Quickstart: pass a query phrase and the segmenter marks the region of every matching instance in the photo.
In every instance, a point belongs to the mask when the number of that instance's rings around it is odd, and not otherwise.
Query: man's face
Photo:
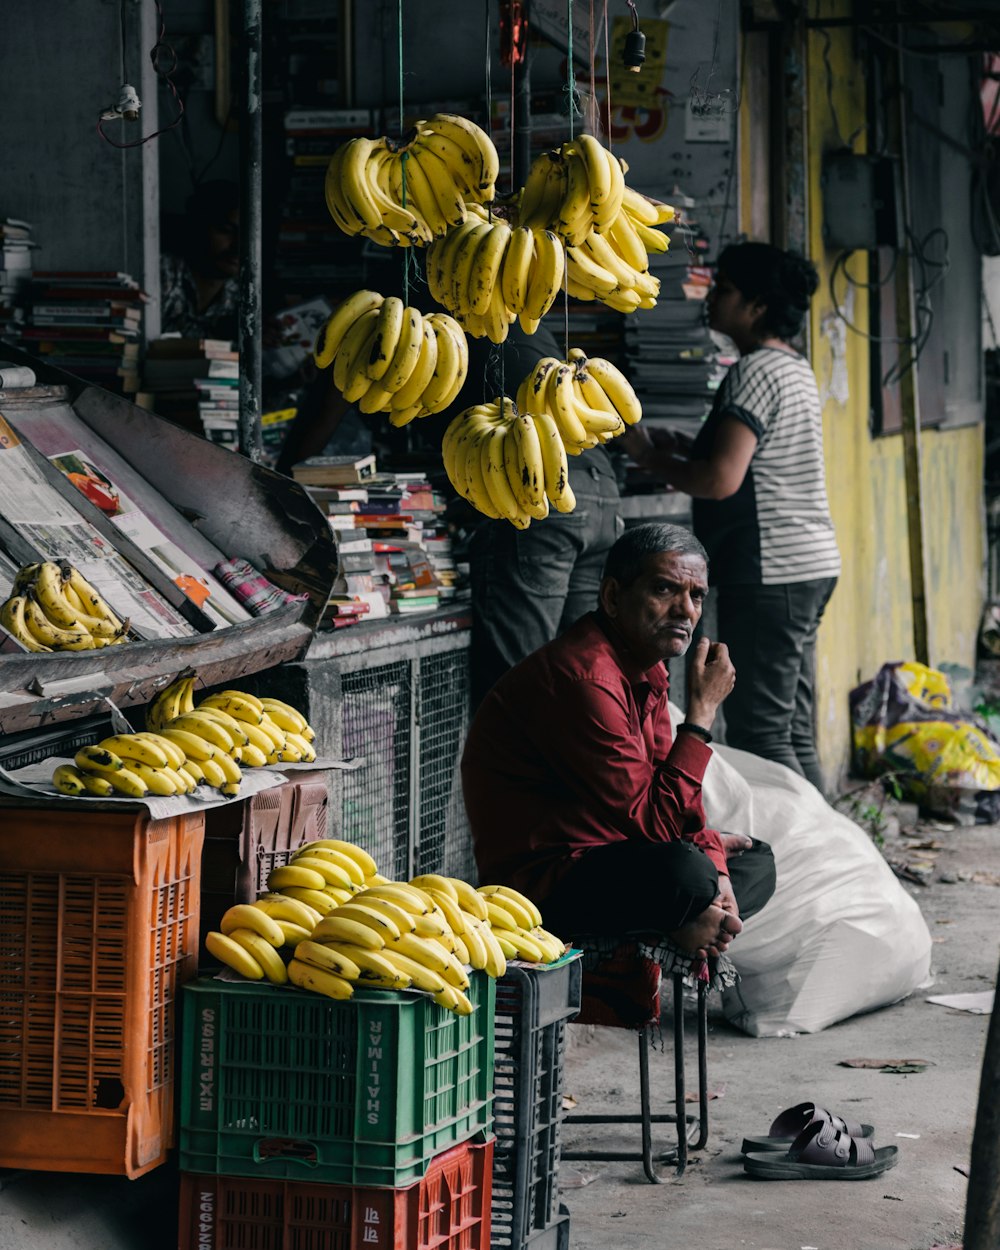
[[[708,590],[706,562],[700,555],[663,552],[648,556],[641,574],[631,585],[622,588],[614,578],[606,579],[601,589],[601,603],[605,612],[614,622],[631,652],[645,669],[660,661],[683,655],[691,643],[694,628],[700,619]]]
[[[239,210],[233,210],[225,220],[209,227],[207,238],[207,257],[212,276],[227,278],[237,276],[239,272]]]

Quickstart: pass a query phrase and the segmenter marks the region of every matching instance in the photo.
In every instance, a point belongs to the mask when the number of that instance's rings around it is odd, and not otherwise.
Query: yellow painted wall
[[[828,786],[835,787],[847,773],[850,751],[848,691],[861,680],[869,679],[885,660],[914,659],[905,491],[901,436],[872,438],[869,433],[868,351],[865,338],[844,329],[834,313],[829,288],[830,268],[836,256],[823,248],[820,170],[823,151],[838,144],[828,99],[823,32],[808,34],[809,253],[820,272],[822,282],[811,307],[811,356],[822,394],[828,491],[845,568],[821,627],[818,649],[818,715],[820,756]],[[972,665],[984,589],[983,426],[922,433],[923,480],[931,661]],[[854,63],[851,31],[831,29],[828,57],[832,74],[832,96],[842,135],[849,136],[863,121],[865,84],[859,67]],[[850,260],[854,278],[865,280],[864,256],[857,254]],[[858,305],[850,319],[867,329],[867,309]]]

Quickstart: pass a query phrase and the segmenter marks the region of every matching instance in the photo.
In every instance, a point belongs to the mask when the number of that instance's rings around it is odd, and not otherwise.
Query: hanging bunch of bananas
[[[349,235],[360,234],[383,246],[423,246],[465,221],[468,203],[485,203],[493,200],[500,161],[489,135],[469,119],[453,114],[439,113],[417,123],[400,144],[386,138],[355,138],[337,149],[330,161],[325,178],[325,193],[328,210],[339,228]]]
[[[552,357],[541,358],[520,385],[516,399],[517,409],[547,416],[553,421],[565,451],[577,455],[624,432],[625,428],[641,419],[641,405],[630,383],[613,364],[601,358],[588,358],[581,349],[573,348],[565,362]]]
[[[0,607],[0,624],[30,652],[83,651],[126,642],[130,621],[120,619],[91,584],[71,565],[47,561],[23,566],[15,578],[13,593]]]
[[[627,167],[593,136],[582,134],[562,144],[560,148],[541,153],[532,163],[520,199],[520,224],[541,229],[552,229],[570,246],[578,246],[593,231],[602,234],[608,231],[621,209],[626,189],[624,175]]]
[[[508,396],[494,402],[474,406],[457,415],[448,426],[442,441],[442,459],[453,488],[483,514],[494,519],[505,519],[520,529],[526,529],[532,520],[547,517],[550,503],[559,512],[571,512],[576,501],[569,483],[566,450],[554,419],[548,410],[517,406]]]
[[[364,413],[388,412],[392,425],[403,426],[416,417],[439,412],[451,405],[464,383],[468,372],[468,346],[463,329],[453,318],[438,312],[425,315],[393,295],[387,298],[372,290],[359,290],[340,303],[319,332],[314,349],[315,362],[321,369],[333,365],[333,382],[348,402],[357,403]]]
[[[526,333],[533,333],[542,317],[550,309],[563,283],[564,253],[561,242],[552,231],[521,226],[512,228],[503,215],[473,206],[465,223],[434,242],[427,251],[427,278],[429,291],[475,338],[487,337],[497,345],[506,339],[509,326],[517,317]]]
[[[669,238],[653,227],[673,219],[674,211],[670,206],[651,200],[627,188],[621,209],[605,233],[590,232],[580,243],[567,246],[566,279],[568,295],[583,301],[597,300],[623,313],[654,307],[660,288],[660,280],[649,273],[649,254],[654,251],[665,252],[669,245]]]
[[[187,769],[185,754],[177,744],[164,736],[150,732],[113,734],[96,744],[81,747],[76,753],[73,765],[60,765],[54,771],[52,781],[59,793],[76,796],[141,798],[148,794],[160,796],[184,795],[194,790],[198,781]]]

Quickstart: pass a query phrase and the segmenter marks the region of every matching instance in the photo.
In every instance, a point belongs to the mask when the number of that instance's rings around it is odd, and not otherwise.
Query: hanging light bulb
[[[631,10],[634,25],[632,30],[626,36],[623,51],[623,63],[630,72],[639,73],[645,59],[645,36],[641,30],[635,0],[625,0]]]

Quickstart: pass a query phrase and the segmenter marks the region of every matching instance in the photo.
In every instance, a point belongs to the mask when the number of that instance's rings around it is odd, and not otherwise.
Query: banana
[[[156,743],[145,740],[141,735],[123,734],[115,734],[101,741],[98,747],[115,754],[123,760],[130,760],[142,763],[153,769],[161,769],[175,766],[173,753],[168,757],[167,752]]]
[[[420,937],[413,934],[403,934],[399,938],[391,940],[386,944],[387,951],[395,952],[412,959],[435,972],[443,977],[449,967],[449,958],[447,952],[433,939]]]
[[[85,789],[88,793],[97,797],[111,797],[115,792],[115,788],[105,775],[81,772],[82,781]]]
[[[548,961],[541,947],[530,935],[519,929],[503,931],[502,938],[515,948],[516,957],[532,963],[544,963]]]
[[[284,746],[284,734],[281,732],[280,745],[262,728],[245,722],[240,722],[245,730],[248,740],[247,746],[251,747],[262,754],[265,758],[275,750]]]
[[[316,888],[324,888],[329,885],[344,889],[349,889],[351,882],[351,878],[347,872],[337,864],[321,857],[297,853],[293,858],[290,866],[305,869],[322,877],[324,885]],[[292,884],[307,884],[301,881]]]
[[[543,462],[545,491],[548,500],[558,512],[571,512],[575,506],[575,499],[568,480],[568,465],[565,446],[553,416],[546,410],[532,412],[532,419],[538,432]]]
[[[411,205],[423,220],[433,238],[445,236],[452,224],[439,204],[424,167],[420,163],[413,151],[407,151],[400,154],[400,198],[405,197],[407,205]]]
[[[453,952],[460,965],[463,969],[471,963],[468,947],[464,940],[464,931],[462,936],[453,933],[454,943],[454,948]]]
[[[398,393],[413,374],[420,359],[424,327],[423,316],[416,308],[404,307],[402,323],[395,350],[389,360],[381,380],[384,389],[394,396]]]
[[[477,193],[481,167],[481,161],[478,156],[478,149],[476,159],[450,136],[426,127],[426,123],[418,123],[418,137],[413,142],[413,149],[426,149],[435,153],[443,162],[462,193],[471,197]]]
[[[357,980],[361,984],[373,985],[394,990],[401,990],[409,987],[411,978],[384,957],[384,953],[348,943],[332,943],[328,946],[334,953],[340,955],[356,965],[359,971]]]
[[[309,729],[308,721],[304,715],[291,705],[276,698],[268,696],[259,700],[261,714],[266,714],[281,730],[304,733]]]
[[[448,932],[447,922],[441,912],[428,912],[422,915],[414,915],[414,932],[419,937],[441,938]]]
[[[446,306],[458,313],[467,313],[472,311],[470,288],[473,267],[479,248],[492,233],[492,227],[487,222],[480,222],[465,234],[455,250],[451,264],[451,274],[450,303]]]
[[[387,899],[395,903],[414,916],[424,916],[430,914],[433,910],[426,898],[419,893],[416,889],[402,883],[391,882],[369,887],[365,892],[366,894]]]
[[[446,967],[441,974],[446,983],[461,991],[467,989],[470,983],[462,963],[454,952],[447,952],[446,957]]]
[[[505,473],[512,492],[517,502],[519,512],[525,516],[533,518],[535,514],[524,483],[524,467],[521,459],[519,442],[516,431],[518,418],[511,418],[505,427],[503,443],[503,456]]]
[[[333,367],[333,384],[350,403],[357,402],[372,384],[363,367],[370,351],[380,310],[371,310],[361,316],[348,332],[335,359]]]
[[[549,407],[555,419],[564,445],[570,454],[579,454],[588,442],[588,435],[575,410],[575,397],[573,387],[573,366],[561,365],[550,374],[547,396]]]
[[[275,920],[263,910],[250,904],[238,904],[229,908],[222,916],[219,927],[222,933],[230,934],[233,929],[242,928],[252,929],[274,947],[282,946],[284,940],[282,932]]]
[[[566,191],[552,228],[568,245],[579,246],[589,235],[593,227],[596,205],[592,203],[592,189],[589,178],[587,163],[575,144],[563,146],[567,177]]]
[[[210,931],[205,938],[205,948],[218,961],[232,968],[245,978],[257,981],[264,979],[265,973],[257,959],[242,945],[228,936],[216,931]]]
[[[456,892],[457,900],[463,911],[481,921],[489,918],[484,897],[469,883],[459,878],[448,878]]]
[[[227,778],[217,758],[198,760],[198,765],[201,771],[204,782],[211,787],[222,791],[227,784]]]
[[[285,752],[292,748],[298,755],[298,759],[307,763],[315,761],[316,757],[316,751],[308,741],[300,734],[289,732],[286,736]]]
[[[409,880],[409,885],[425,892],[432,893],[436,892],[444,894],[457,904],[459,899],[458,891],[452,882],[448,877],[433,873],[425,873],[413,877]]]
[[[294,948],[298,943],[309,939],[311,935],[311,926],[307,928],[289,921],[280,919],[275,922],[281,930],[283,937],[283,945]]]
[[[521,414],[515,419],[512,429],[521,468],[521,483],[528,512],[533,518],[544,519],[548,514],[548,503],[545,492],[545,468],[538,428],[531,417]]]
[[[520,207],[520,225],[537,230],[547,230],[555,220],[566,193],[568,176],[564,159],[560,151],[542,152],[533,162],[526,180]]]
[[[434,993],[443,991],[446,983],[441,975],[417,960],[411,958],[390,946],[381,954],[395,968],[409,977],[414,988]]]
[[[390,916],[383,911],[360,902],[354,900],[338,908],[335,915],[367,926],[374,929],[385,941],[399,939],[401,932],[400,928]]]
[[[124,769],[124,761],[116,754],[102,747],[87,745],[78,749],[73,760],[77,767],[84,771],[92,771],[96,770],[101,772],[116,771]]]
[[[566,272],[572,286],[583,292],[589,292],[589,298],[602,299],[618,291],[621,284],[617,276],[598,262],[586,246],[567,247],[566,260]]]
[[[295,959],[330,972],[349,981],[357,981],[360,975],[360,966],[343,952],[342,948],[331,945],[327,945],[311,940],[304,940],[296,946],[294,954]]]
[[[69,795],[79,795],[85,792],[84,776],[79,769],[71,765],[58,765],[52,774],[52,783],[59,792]]]
[[[220,752],[228,756],[232,753],[236,745],[232,735],[221,723],[213,719],[209,711],[196,709],[181,714],[165,726],[165,732],[174,731],[181,731],[197,736]]]
[[[286,984],[288,977],[284,963],[274,946],[271,944],[256,931],[248,928],[235,928],[226,935],[249,953],[262,969],[267,980],[274,984]]]
[[[188,793],[188,781],[177,774],[171,769],[166,768],[160,769],[154,768],[135,760],[128,760],[128,770],[143,782],[149,792],[159,796],[171,796]]]
[[[365,890],[354,896],[352,901],[362,904],[370,909],[381,913],[395,924],[400,934],[413,933],[416,927],[416,921],[411,913],[390,900],[372,895],[369,891]]]
[[[167,766],[176,770],[185,764],[186,757],[179,747],[168,739],[150,731],[137,731],[131,737],[145,741],[160,751],[165,757]]]
[[[329,914],[323,917],[313,930],[312,939],[318,942],[342,942],[372,950],[379,951],[387,944],[383,933],[369,923],[364,923],[348,916],[339,914],[341,909],[337,908]]]
[[[174,722],[170,722],[167,726],[162,727],[161,734],[183,751],[188,760],[192,760],[200,764],[211,760],[219,753],[215,747],[199,735],[175,727]]]
[[[260,701],[248,695],[235,691],[225,691],[207,696],[199,705],[200,708],[209,708],[225,712],[240,722],[255,726],[260,726],[265,712]]]
[[[229,735],[236,747],[243,748],[250,744],[250,740],[246,725],[228,713],[218,708],[201,705],[194,710],[202,716],[206,716],[220,724]]]
[[[647,254],[662,254],[669,250],[670,238],[660,231],[635,220],[629,215],[629,220]]]
[[[251,744],[246,744],[241,749],[241,754],[240,763],[242,767],[258,768],[266,766],[267,762],[267,756],[260,750]]]
[[[323,994],[335,1000],[347,1000],[353,995],[353,986],[351,982],[334,974],[294,959],[287,966],[288,980],[300,988]]]
[[[587,371],[603,390],[624,422],[628,425],[634,424],[640,420],[642,415],[641,404],[632,386],[621,372],[607,360],[597,357],[591,357],[587,364]]]
[[[504,446],[509,428],[506,423],[492,430],[482,441],[481,461],[486,489],[495,508],[518,529],[525,529],[532,518],[522,511],[510,484],[504,459]]]
[[[177,770],[189,781],[191,790],[195,789],[200,783],[204,781],[204,774],[199,765],[191,761],[188,761]]]
[[[462,935],[466,948],[467,958],[466,962],[474,968],[481,970],[486,967],[489,957],[486,947],[479,931],[480,921],[469,916]]]
[[[329,367],[333,362],[347,332],[363,313],[381,308],[383,296],[372,290],[364,289],[355,292],[339,303],[318,333],[314,348],[314,358],[318,367],[322,369]]]
[[[421,317],[421,339],[418,359],[413,371],[401,388],[393,393],[392,404],[393,411],[403,411],[411,409],[418,403],[436,368],[438,349],[437,335],[432,324],[425,317]]]
[[[342,851],[314,843],[311,843],[298,849],[293,856],[293,862],[298,862],[301,857],[307,857],[311,860],[327,861],[331,865],[339,869],[341,874],[346,875],[347,881],[343,882],[344,888],[349,888],[351,884],[364,885],[366,878],[361,864],[358,859]]]
[[[487,959],[484,970],[490,977],[497,979],[503,976],[506,970],[506,958],[488,922],[483,922],[478,930],[480,936],[487,951]]]
[[[550,962],[554,961],[562,956],[566,949],[566,943],[555,935],[538,925],[532,930],[531,936],[540,941],[547,941],[552,949],[552,955]]]
[[[543,317],[551,307],[562,285],[565,262],[565,256],[562,243],[551,230],[540,230],[535,232],[533,261],[521,316],[537,321]]]
[[[352,889],[347,888],[343,888],[327,885],[322,892],[335,902],[337,907],[352,901],[354,897]]]
[[[370,854],[355,843],[342,839],[323,838],[314,840],[302,845],[298,850],[312,852],[319,849],[335,851],[345,855],[354,860],[358,865],[362,873],[361,881],[365,881],[372,876],[376,876],[378,871],[376,862]]]
[[[450,985],[446,985],[444,990],[430,995],[438,1005],[444,1007],[460,1017],[473,1014],[474,1008],[467,996],[460,990]]]
[[[52,561],[45,561],[39,567],[34,579],[32,590],[35,600],[51,623],[64,629],[78,631],[80,627],[76,610],[68,603],[62,589],[63,579],[60,567]]]
[[[524,906],[520,900],[505,892],[501,894],[500,887],[480,887],[480,891],[487,899],[487,907],[490,914],[491,923],[495,924],[492,908],[498,907],[507,912],[511,919],[514,927],[529,930],[536,924],[540,922],[540,916],[533,904],[529,907]]]
[[[455,335],[443,326],[438,318],[432,315],[432,323],[437,337],[438,355],[434,371],[421,397],[422,407],[431,414],[443,411],[451,403],[464,383],[468,369],[467,354],[463,363],[462,352]],[[464,342],[464,333],[454,320],[449,318],[455,329]]]
[[[28,629],[25,620],[26,597],[15,595],[7,600],[0,609],[0,624],[27,650],[32,653],[45,652],[51,652],[52,648],[38,642]]]
[[[648,253],[627,212],[621,211],[616,217],[609,227],[609,243],[628,265],[637,272],[644,273],[648,271]]]
[[[518,314],[523,310],[527,293],[529,275],[534,256],[535,242],[534,232],[522,225],[511,232],[500,275],[501,291],[505,305],[511,313]]]
[[[459,115],[447,113],[436,113],[420,125],[419,129],[432,131],[451,139],[475,161],[478,157],[478,173],[474,198],[485,204],[494,198],[496,180],[499,173],[499,159],[496,148],[488,134],[476,124]]]
[[[301,886],[284,886],[281,891],[285,895],[294,900],[302,902],[320,914],[321,918],[326,916],[338,906],[338,902],[324,891]]]
[[[490,926],[494,930],[503,930],[514,931],[519,927],[517,922],[509,911],[487,897],[487,908]]]
[[[402,327],[405,307],[402,300],[393,295],[383,300],[375,325],[375,332],[369,356],[364,367],[365,374],[373,381],[381,379],[387,370],[398,345]]]
[[[498,945],[506,960],[512,960],[518,957],[518,951],[516,946],[511,941],[510,943],[502,933],[498,935],[494,935]]]
[[[474,258],[469,281],[469,307],[474,314],[484,315],[490,306],[504,257],[511,235],[510,227],[503,221],[495,220],[477,249]]]
[[[304,867],[294,864],[290,864],[273,868],[267,878],[268,890],[282,890],[290,886],[314,890],[320,892],[326,884],[326,877],[309,867]]]
[[[501,905],[507,900],[517,904],[520,909],[527,913],[529,921],[527,929],[542,925],[542,916],[536,904],[527,896],[513,888],[505,885],[492,885],[488,884],[478,888],[477,892],[483,897]]]
[[[70,566],[68,579],[63,586],[64,594],[72,595],[75,601],[72,606],[80,606],[77,618],[93,635],[115,641],[123,641],[129,627],[129,621],[121,619],[93,586],[74,566]]]
[[[462,189],[442,158],[428,146],[415,144],[410,151],[410,167],[418,165],[434,200],[438,214],[453,228],[464,223],[468,215]]]
[[[261,896],[252,906],[262,911],[277,922],[284,921],[306,928],[310,932],[321,917],[319,912],[305,904],[281,894]]]
[[[94,649],[95,643],[88,630],[75,620],[72,626],[68,628],[53,624],[32,597],[32,595],[24,596],[23,609],[23,618],[26,629],[39,645],[51,650],[62,650],[77,651]]]
[[[431,236],[425,220],[415,212],[412,201],[404,206],[401,201],[401,183],[396,177],[400,155],[392,151],[386,146],[380,146],[374,152],[368,175],[368,186],[373,200],[382,216],[384,225],[393,233],[398,235],[398,239],[385,238],[380,231],[376,242],[396,242],[403,246],[419,246],[427,243]]]
[[[367,228],[376,231],[384,227],[382,215],[372,197],[368,179],[368,162],[376,143],[371,138],[357,137],[344,145],[340,166],[340,185],[344,200]]]
[[[25,595],[32,585],[41,567],[40,561],[24,565],[20,568],[15,576],[12,588],[13,596]]]

